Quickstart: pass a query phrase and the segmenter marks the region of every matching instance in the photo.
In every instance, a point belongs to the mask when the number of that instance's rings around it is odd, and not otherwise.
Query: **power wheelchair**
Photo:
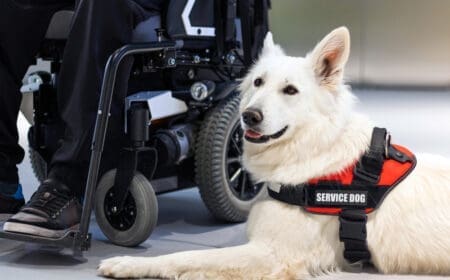
[[[238,78],[242,77],[259,52],[263,38],[268,29],[268,10],[271,3],[267,0],[170,0],[163,16],[152,17],[136,26],[133,36],[133,43],[124,46],[113,53],[108,60],[105,70],[91,150],[91,155],[80,226],[77,231],[70,231],[59,240],[11,233],[0,232],[0,237],[73,249],[74,254],[79,256],[90,247],[89,222],[93,206],[97,222],[103,233],[112,243],[123,246],[136,246],[147,239],[156,225],[158,210],[156,194],[198,186],[203,200],[207,207],[216,218],[231,222],[239,222],[245,220],[251,206],[267,195],[263,184],[255,184],[240,163],[242,151],[242,131],[240,127],[238,110],[239,98],[236,87]],[[43,181],[47,174],[47,166],[62,136],[62,132],[58,125],[56,86],[62,55],[73,15],[73,11],[60,11],[54,15],[38,57],[50,62],[50,72],[32,72],[20,91],[31,92],[33,100],[33,122],[28,134],[32,167],[38,179]],[[109,115],[116,75],[122,61],[129,56],[135,57],[130,79],[150,80],[163,78],[168,90],[152,90],[150,85],[148,90],[130,93],[124,102],[125,110],[124,130],[132,145],[123,148],[121,160],[115,169],[100,173],[101,157],[105,141]]]

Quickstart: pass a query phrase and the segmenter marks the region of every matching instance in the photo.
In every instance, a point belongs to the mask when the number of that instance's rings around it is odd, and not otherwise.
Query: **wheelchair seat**
[[[69,36],[72,20],[74,15],[74,11],[68,10],[62,10],[55,13],[52,18],[48,27],[45,38],[51,40],[66,40]],[[132,39],[132,43],[145,42],[150,42],[157,41],[157,35],[155,29],[161,27],[161,17],[157,15],[158,16],[153,16],[144,21],[140,22],[135,28],[133,32]]]

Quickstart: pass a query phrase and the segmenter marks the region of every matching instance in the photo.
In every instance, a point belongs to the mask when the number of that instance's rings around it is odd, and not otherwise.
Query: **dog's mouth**
[[[285,126],[284,128],[277,132],[273,134],[269,135],[264,135],[254,130],[250,129],[245,130],[245,132],[244,136],[247,141],[254,143],[265,143],[272,139],[276,139],[281,137],[286,131],[288,127],[289,126]]]

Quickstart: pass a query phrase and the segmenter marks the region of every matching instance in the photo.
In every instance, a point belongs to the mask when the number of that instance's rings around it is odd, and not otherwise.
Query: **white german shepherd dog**
[[[261,56],[240,85],[242,95],[241,114],[250,108],[261,112],[257,130],[242,121],[245,132],[244,151],[244,165],[257,181],[295,185],[306,182],[310,179],[339,172],[356,161],[369,148],[373,124],[366,117],[351,111],[355,98],[343,82],[343,71],[350,52],[350,37],[347,28],[341,27],[331,32],[305,57],[292,57],[285,55],[281,48],[274,44],[271,33],[266,36]],[[344,269],[346,265],[343,255],[343,246],[339,239],[339,222],[336,216],[310,214],[299,207],[269,199],[255,205],[250,214],[247,227],[248,243],[240,246],[218,249],[182,252],[158,257],[117,257],[102,261],[98,270],[101,275],[120,278],[152,277],[178,279],[302,279]],[[367,239],[374,266],[382,273],[450,274],[450,161],[442,157],[423,154],[417,155],[417,166],[411,174],[391,191],[378,210],[368,215],[367,230]]]

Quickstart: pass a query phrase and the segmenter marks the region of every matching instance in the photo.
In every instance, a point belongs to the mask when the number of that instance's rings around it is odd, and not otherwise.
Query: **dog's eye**
[[[286,86],[284,89],[283,87],[283,92],[284,94],[293,95],[298,93],[298,92],[297,88],[291,85]]]
[[[254,81],[254,86],[257,87],[261,86],[263,83],[263,82],[262,78],[256,78]]]

